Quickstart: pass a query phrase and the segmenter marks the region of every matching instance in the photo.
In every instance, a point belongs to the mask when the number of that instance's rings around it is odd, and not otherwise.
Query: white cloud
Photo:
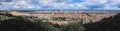
[[[1,7],[1,4],[0,7],[2,9],[32,9],[30,8],[36,9],[41,7],[31,4],[30,5],[31,1],[29,0],[15,0],[11,2],[3,2]]]
[[[38,1],[39,2],[38,5],[32,4],[30,3],[33,3],[32,0],[15,0],[12,2],[5,2],[1,4],[3,5],[0,5],[0,9],[10,9],[8,8],[12,9],[10,8],[17,9],[40,9],[44,6],[51,6],[47,8],[55,8],[68,9],[66,8],[70,9],[69,8],[82,9],[91,9],[88,7],[87,6],[95,5],[93,6],[97,5],[104,6],[103,8],[99,7],[101,8],[94,8],[97,9],[110,9],[115,8],[113,9],[117,8],[115,9],[120,9],[120,8],[117,7],[117,4],[120,4],[120,0],[84,0],[84,2],[76,3],[72,4],[68,4],[68,2],[71,2],[75,0],[58,0],[61,2],[56,2],[56,0],[35,0]],[[0,1],[0,3],[1,3],[1,2]],[[34,0],[33,0],[33,1],[34,1]]]
[[[118,6],[114,6],[119,3],[120,3],[120,0],[85,0],[85,2],[78,3],[72,4],[66,4],[66,1],[64,1],[60,3],[54,2],[56,0],[40,0],[39,2],[44,5],[53,6],[51,7],[60,8],[74,8],[83,9],[87,9],[89,8],[85,6],[93,5],[97,5],[96,4],[105,6],[104,9],[107,8],[105,9],[111,8],[109,9],[113,8],[116,8]],[[111,3],[110,4],[110,2],[111,2]]]

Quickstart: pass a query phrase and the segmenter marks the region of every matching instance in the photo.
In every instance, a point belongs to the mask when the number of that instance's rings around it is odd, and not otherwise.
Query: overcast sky
[[[120,0],[0,0],[0,10],[34,10],[47,9],[82,9],[95,10],[120,10]]]

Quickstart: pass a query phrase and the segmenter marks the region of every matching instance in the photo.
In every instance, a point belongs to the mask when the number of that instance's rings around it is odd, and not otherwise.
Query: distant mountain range
[[[68,11],[73,12],[77,12],[75,11],[80,12],[106,12],[115,13],[119,13],[120,11],[120,10],[0,10],[1,11],[12,11],[25,12],[38,12],[42,11],[55,12],[61,12],[59,11],[63,12]]]
[[[115,13],[119,13],[120,11],[120,10],[16,10],[16,11],[23,12],[34,12],[45,11],[56,12],[57,11],[57,12],[61,11],[65,12],[63,11],[72,11],[70,12],[74,11],[73,12],[75,11],[84,12],[82,11],[87,12],[108,12],[112,13],[110,12]]]

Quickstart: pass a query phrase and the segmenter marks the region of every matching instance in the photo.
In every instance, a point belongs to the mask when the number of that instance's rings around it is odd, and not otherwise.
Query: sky
[[[120,10],[120,0],[0,0],[0,10],[35,10],[48,9],[80,9],[83,10],[81,9],[94,10]]]

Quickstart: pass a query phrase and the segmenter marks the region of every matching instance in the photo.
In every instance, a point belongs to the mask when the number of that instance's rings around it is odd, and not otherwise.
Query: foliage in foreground
[[[105,18],[101,20],[99,22],[96,22],[96,23],[88,23],[88,24],[84,24],[84,27],[83,26],[79,21],[78,23],[68,24],[68,25],[58,25],[58,24],[53,24],[48,22],[43,22],[38,20],[37,22],[32,22],[29,19],[26,18],[23,18],[23,17],[14,17],[14,16],[8,16],[8,15],[0,15],[0,31],[84,31],[85,30],[85,31],[120,31],[119,29],[120,29],[120,13],[119,14],[112,17],[109,17],[109,18]],[[3,19],[1,20],[1,18]],[[8,19],[8,18],[10,18]],[[6,18],[7,18],[7,19]],[[85,27],[85,28],[84,27]]]
[[[18,17],[5,15],[1,15],[0,19],[1,18],[4,20],[0,20],[0,31],[84,31],[85,29],[82,25],[81,23],[76,23],[72,24],[64,25],[53,24],[49,22],[43,22],[40,20],[39,20],[36,22],[31,22],[31,20],[30,20],[25,17]],[[8,19],[5,18],[10,18]],[[3,16],[4,16],[4,17],[3,18]]]
[[[108,18],[105,18],[101,20],[100,21],[95,23],[91,23],[85,24],[85,26],[86,30],[84,31],[120,31],[120,12],[118,15],[112,16]]]

